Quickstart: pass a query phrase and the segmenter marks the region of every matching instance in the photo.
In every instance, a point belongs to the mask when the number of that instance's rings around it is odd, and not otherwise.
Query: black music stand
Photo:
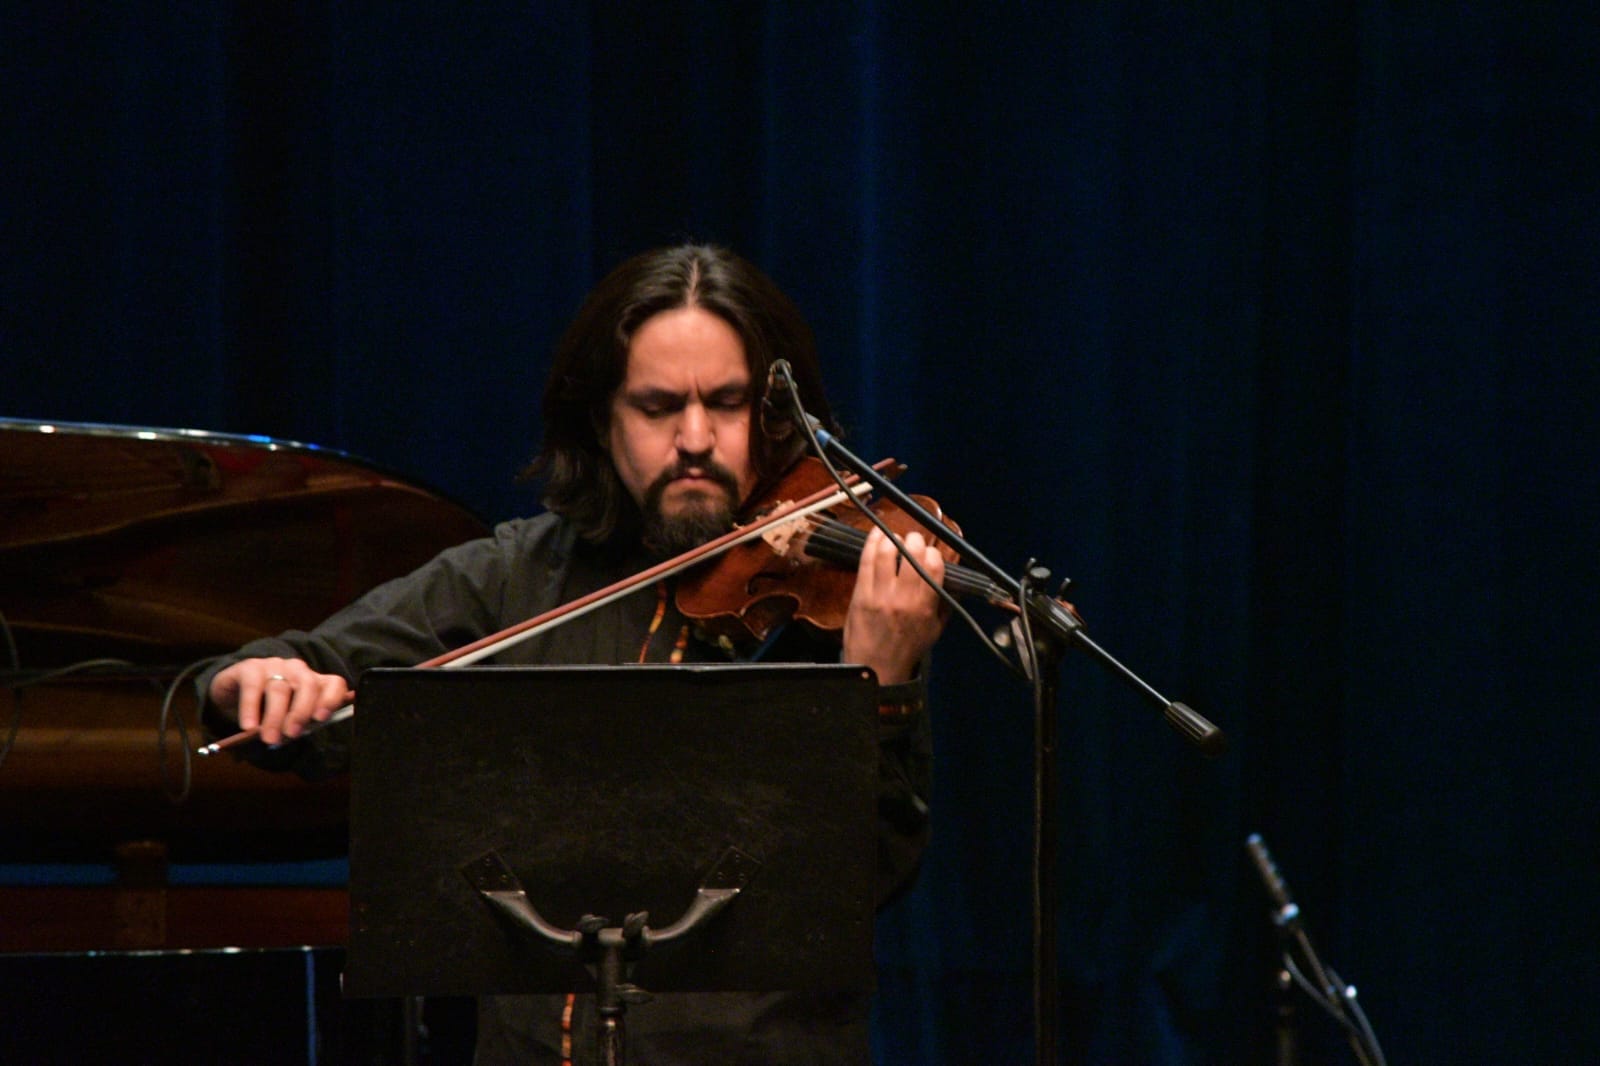
[[[859,666],[810,665],[473,668],[446,670],[370,670],[362,676],[355,720],[350,829],[351,930],[344,992],[352,997],[408,997],[596,991],[615,1028],[609,1039],[621,1045],[621,1004],[638,985],[651,992],[872,989],[877,755],[875,684]],[[683,932],[681,917],[710,903],[697,927]]]

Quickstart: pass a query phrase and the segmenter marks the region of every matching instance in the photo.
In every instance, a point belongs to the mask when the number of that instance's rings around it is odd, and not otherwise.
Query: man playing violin
[[[783,422],[761,417],[758,395],[774,360],[787,360],[806,411],[831,426],[811,333],[790,300],[754,266],[721,248],[688,245],[645,253],[622,264],[595,287],[558,343],[543,402],[545,439],[529,473],[543,480],[545,515],[503,523],[493,536],[448,550],[413,574],[382,585],[309,632],[291,632],[248,645],[200,680],[210,731],[260,730],[254,762],[316,776],[344,769],[348,755],[337,726],[287,744],[349,702],[362,671],[373,666],[414,665],[584,595],[711,539],[729,529],[742,506],[798,460],[804,438]],[[926,837],[929,736],[923,708],[921,665],[944,627],[937,595],[876,529],[862,551],[842,634],[830,637],[793,624],[761,645],[763,657],[779,661],[843,661],[871,666],[880,682],[879,899],[884,901],[909,882]],[[853,995],[727,993],[664,996],[629,1011],[629,1045],[648,1063],[847,1063],[868,1061],[866,1003]],[[749,657],[756,649],[709,637],[677,610],[669,582],[659,582],[498,653],[501,664],[598,664],[725,661]],[[486,997],[479,1005],[478,1063],[579,1062],[594,1054],[588,997]],[[943,580],[944,559],[915,531],[905,544],[935,581]]]

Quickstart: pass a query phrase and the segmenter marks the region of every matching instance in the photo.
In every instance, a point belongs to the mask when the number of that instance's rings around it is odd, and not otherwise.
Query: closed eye
[[[647,418],[659,418],[677,414],[688,406],[689,398],[684,394],[661,390],[648,389],[626,395],[627,404]],[[737,385],[716,390],[705,398],[704,403],[708,409],[731,413],[744,410],[749,405],[749,392],[747,386]]]
[[[736,411],[745,408],[749,402],[749,393],[747,388],[743,386],[732,386],[717,390],[707,398],[706,403],[708,407],[726,411]]]
[[[687,398],[682,394],[656,390],[649,390],[629,395],[627,399],[628,405],[647,417],[653,418],[662,417],[681,411],[686,406]]]

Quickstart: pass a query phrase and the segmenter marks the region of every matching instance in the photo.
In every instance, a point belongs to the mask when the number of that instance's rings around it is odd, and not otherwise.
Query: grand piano
[[[197,760],[196,701],[185,671],[254,637],[309,626],[367,589],[417,567],[443,548],[487,532],[484,522],[440,494],[339,451],[285,441],[198,431],[0,419],[0,808],[0,952],[266,948],[344,943],[348,921],[343,885],[262,884],[259,872],[343,855],[348,797],[343,780],[314,783],[261,770],[230,756]],[[175,884],[168,873],[199,865],[246,872],[208,884]],[[106,870],[98,884],[73,872]]]

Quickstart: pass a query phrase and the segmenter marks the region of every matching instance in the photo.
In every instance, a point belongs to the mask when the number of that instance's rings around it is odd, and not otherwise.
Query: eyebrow
[[[631,390],[624,390],[623,397],[630,404],[636,406],[658,406],[681,407],[687,403],[688,392],[652,386],[645,386]],[[730,383],[713,390],[703,396],[706,404],[746,403],[750,395],[749,383]]]

